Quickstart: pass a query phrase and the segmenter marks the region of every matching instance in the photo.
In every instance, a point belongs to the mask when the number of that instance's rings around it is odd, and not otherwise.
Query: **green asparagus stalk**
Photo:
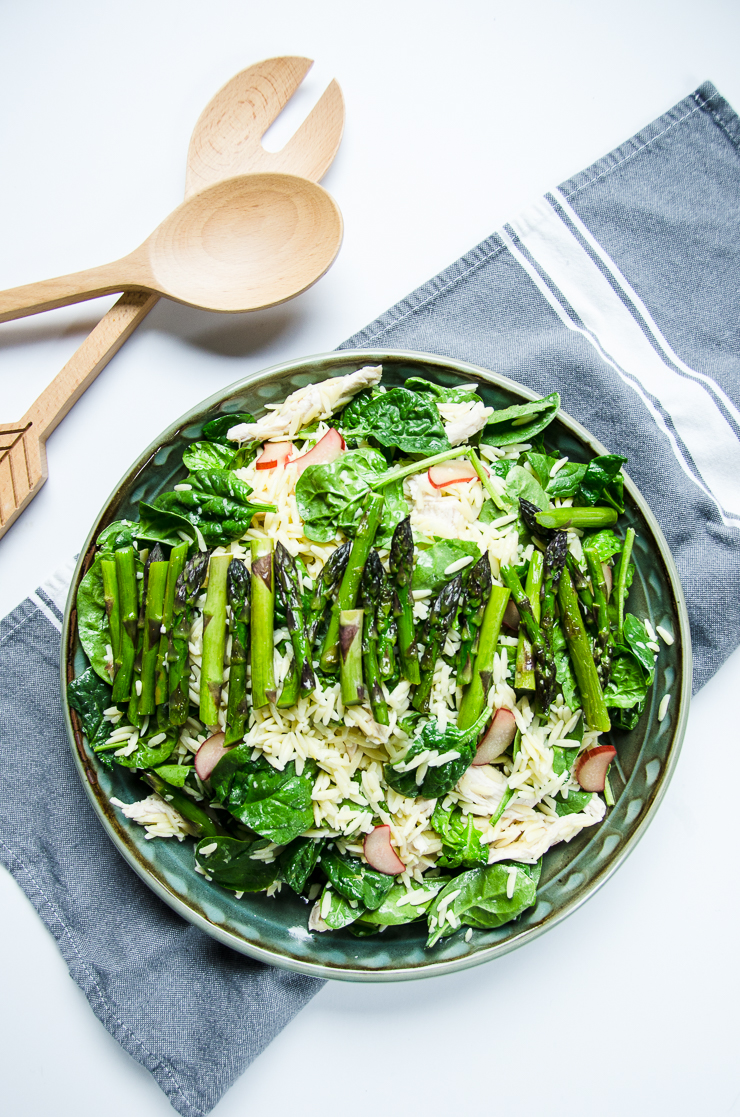
[[[532,605],[522,586],[516,570],[512,566],[501,565],[501,577],[510,590],[531,644],[535,663],[536,692],[544,713],[549,707],[549,696],[553,693],[556,681],[556,673],[555,662],[549,645],[539,623],[534,616]]]
[[[218,727],[218,713],[223,684],[226,632],[227,577],[231,554],[211,556],[206,600],[203,610],[203,638],[200,689],[200,720],[208,727]]]
[[[297,662],[294,656],[290,663],[286,676],[283,682],[280,694],[277,703],[278,708],[288,708],[295,705],[298,701],[300,694],[300,676]]]
[[[120,655],[121,633],[121,622],[120,601],[115,560],[114,558],[101,559],[101,563],[105,608],[110,631],[112,658],[111,677],[115,678],[115,664]]]
[[[246,687],[246,676],[248,637],[250,576],[246,567],[241,560],[233,558],[227,571],[227,599],[231,610],[230,623],[231,642],[228,703],[224,744],[228,746],[241,740],[244,736],[248,706]]]
[[[608,590],[599,556],[586,546],[584,552],[588,564],[593,590],[593,596],[597,633],[593,653],[602,688],[606,686],[610,678],[614,643],[608,615]]]
[[[150,554],[144,621],[141,678],[141,693],[139,703],[139,716],[150,715],[155,712],[155,681],[156,663],[161,637],[167,576],[169,564],[158,542]]]
[[[115,551],[115,560],[120,610],[121,636],[118,655],[114,661],[115,675],[112,694],[112,702],[119,703],[130,697],[137,630],[138,610],[134,552],[133,546]]]
[[[366,694],[362,672],[362,643],[363,609],[349,609],[340,611],[339,621],[340,674],[342,703],[347,706],[363,702]]]
[[[474,449],[469,449],[467,455],[481,482],[483,488],[493,502],[501,511],[505,512],[509,511],[509,508],[504,502],[494,487],[487,472],[483,466],[478,455]]]
[[[364,680],[369,695],[374,718],[378,724],[389,725],[387,704],[384,696],[378,658],[378,616],[380,611],[382,590],[385,575],[380,558],[376,550],[371,550],[366,563],[360,588],[360,601],[364,614],[362,638],[362,649]]]
[[[475,653],[479,633],[492,583],[492,577],[489,557],[487,551],[470,570],[465,586],[460,608],[461,626],[460,624],[461,642],[458,656],[457,685],[467,685],[472,680],[473,666],[473,657]]]
[[[258,709],[277,699],[274,671],[274,610],[275,598],[272,543],[266,539],[254,539],[251,544],[252,567],[251,572],[251,645],[252,701],[254,708]]]
[[[441,452],[428,458],[416,461],[406,466],[399,467],[381,476],[376,480],[370,483],[372,489],[376,492],[394,482],[419,473],[425,472],[430,468],[445,461],[464,456],[468,454],[468,446],[459,446],[450,450]]]
[[[325,637],[320,660],[321,669],[326,673],[336,673],[340,666],[339,640],[339,616],[342,611],[354,609],[364,567],[381,520],[384,503],[382,494],[370,493],[366,499],[363,513],[351,549],[350,554],[333,608],[329,626]]]
[[[539,623],[548,648],[552,651],[553,643],[553,629],[555,621],[555,603],[560,579],[568,552],[567,534],[563,531],[554,531],[547,545],[544,562],[544,579],[542,591],[541,612]],[[544,678],[541,685],[540,701],[543,712],[547,711],[555,695],[556,679],[554,670],[548,676],[550,681],[549,688],[546,688]],[[554,667],[554,656],[552,662]]]
[[[534,656],[531,643],[527,635],[525,626],[521,624],[519,632],[517,649],[514,685],[516,689],[531,691],[536,689]],[[535,550],[529,564],[525,587],[525,593],[531,605],[534,617],[539,622],[541,611],[541,592],[544,574],[544,556],[539,550]]]
[[[459,729],[467,729],[474,724],[485,708],[493,676],[493,661],[505,611],[510,595],[510,588],[493,585],[489,596],[479,634],[478,650],[474,660],[472,681],[465,689],[458,714],[457,724]]]
[[[413,612],[412,582],[414,559],[414,544],[409,516],[395,527],[390,549],[389,562],[390,571],[395,587],[395,611],[398,633],[398,650],[402,676],[414,685],[419,684],[420,676]]]
[[[316,581],[310,602],[306,626],[308,638],[312,648],[314,644],[318,629],[332,595],[342,579],[349,559],[352,543],[347,541],[335,550],[327,561]]]
[[[449,630],[456,616],[462,590],[462,577],[459,572],[451,581],[445,584],[430,606],[423,633],[424,650],[420,662],[420,681],[413,693],[412,706],[421,713],[428,713],[435,668],[437,660],[442,653]]]
[[[208,572],[208,551],[203,551],[189,559],[185,564],[175,584],[175,598],[172,608],[172,650],[170,654],[169,689],[169,725],[185,725],[190,707],[190,669],[188,655],[190,639],[190,625],[193,607]]]
[[[571,660],[581,693],[585,718],[591,728],[604,732],[610,729],[611,725],[589,641],[583,622],[576,594],[567,568],[561,576],[558,595],[561,617]]]
[[[590,583],[573,555],[569,553],[566,561],[574,587],[578,596],[583,618],[586,623],[592,625],[596,623],[594,611],[594,599]]]
[[[201,807],[189,796],[183,791],[168,784],[150,770],[142,773],[142,779],[150,785],[155,792],[168,802],[185,818],[199,828],[199,837],[213,837],[226,834],[225,830]]]
[[[132,676],[132,682],[128,708],[127,712],[129,721],[138,728],[141,723],[141,717],[139,712],[140,698],[142,686],[141,679],[145,618],[146,599],[150,561],[148,552],[144,562],[143,577],[137,579],[137,625],[135,643],[135,652]]]
[[[570,527],[581,529],[603,528],[608,527],[616,523],[618,516],[616,509],[605,507],[562,507],[544,511],[539,511],[536,516],[536,520],[540,527],[552,530],[558,530]]]
[[[285,607],[286,623],[294,650],[294,658],[300,678],[300,691],[302,696],[309,694],[316,685],[311,656],[311,649],[305,626],[298,573],[294,559],[279,540],[275,547],[274,560],[275,579]]]
[[[381,679],[386,680],[391,679],[396,673],[396,661],[395,648],[398,636],[396,619],[394,613],[394,593],[390,580],[381,564],[380,571],[380,591],[376,619],[376,624],[378,636],[377,651],[378,664]]]
[[[169,711],[168,707],[169,689],[168,671],[170,659],[174,658],[172,628],[175,596],[178,579],[184,567],[188,548],[188,543],[181,543],[172,548],[169,560],[162,618],[162,631],[160,636],[156,664],[155,704],[157,708],[158,722],[160,729],[165,729],[169,722]]]
[[[618,616],[617,633],[617,642],[621,644],[624,642],[623,632],[624,616],[627,593],[627,576],[636,533],[633,528],[627,528],[625,536],[625,540],[622,552],[617,576],[616,599]]]

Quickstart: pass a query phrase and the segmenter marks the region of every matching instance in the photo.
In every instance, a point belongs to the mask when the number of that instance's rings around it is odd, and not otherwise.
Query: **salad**
[[[558,394],[498,410],[486,406],[474,383],[445,388],[421,377],[387,388],[378,365],[302,388],[258,419],[246,414],[219,415],[183,453],[186,478],[139,509],[139,519],[112,522],[101,532],[76,600],[78,633],[90,665],[68,685],[68,698],[99,764],[131,768],[147,786],[140,801],[113,804],[154,838],[194,841],[194,871],[233,894],[293,892],[305,899],[311,932],[345,929],[358,936],[382,933],[388,926],[426,921],[429,948],[446,936],[504,925],[535,904],[543,854],[603,819],[622,772],[610,729],[634,729],[646,702],[661,645],[648,622],[627,611],[635,531],[621,528],[624,458],[612,454],[575,462],[551,453],[547,432],[560,407]]]

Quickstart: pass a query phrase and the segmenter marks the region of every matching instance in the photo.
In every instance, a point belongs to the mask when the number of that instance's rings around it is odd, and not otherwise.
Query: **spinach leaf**
[[[225,446],[231,447],[233,453],[234,443],[228,440],[227,435],[228,430],[239,424],[250,424],[255,422],[254,416],[249,413],[236,412],[238,413],[224,414],[204,425],[202,433],[203,438],[211,442],[220,443]]]
[[[555,809],[558,816],[564,816],[569,814],[580,813],[584,810],[593,797],[591,792],[579,791],[570,787],[569,791],[566,799],[560,791],[555,798]]]
[[[325,844],[324,840],[299,837],[293,840],[282,852],[279,857],[281,872],[284,880],[294,892],[300,895],[303,891],[318,862]]]
[[[443,539],[426,550],[417,549],[417,557],[412,580],[412,590],[421,590],[428,589],[435,593],[448,581],[455,577],[455,572],[446,576],[445,571],[448,566],[462,558],[471,556],[476,563],[481,555],[480,548],[471,541]]]
[[[480,843],[480,831],[474,826],[474,816],[470,814],[464,816],[459,808],[444,810],[438,803],[431,818],[431,824],[442,840],[443,848],[437,862],[440,866],[454,868],[462,866],[468,868],[487,863],[488,855],[488,847]]]
[[[163,543],[170,546],[175,546],[183,541],[180,533],[185,535],[193,542],[195,538],[195,533],[189,520],[173,510],[165,510],[151,505],[141,500],[139,504],[140,521],[135,525],[137,540],[142,540]]]
[[[389,547],[396,526],[409,514],[409,505],[403,491],[403,479],[388,484],[383,487],[384,500],[383,519],[378,529],[375,540],[375,547]]]
[[[108,525],[97,537],[96,544],[99,549],[98,557],[111,555],[117,550],[131,545],[135,546],[137,524],[133,521],[125,520],[115,521]]]
[[[481,436],[481,443],[486,445],[501,446],[529,442],[549,425],[556,416],[560,403],[560,397],[556,391],[542,399],[496,411],[489,418]]]
[[[279,867],[277,862],[267,863],[251,856],[266,845],[264,841],[243,841],[227,836],[208,836],[198,841],[195,851],[195,862],[204,873],[215,882],[230,890],[240,892],[259,892],[267,888],[277,878]]]
[[[646,673],[646,680],[648,684],[652,684],[654,678],[655,658],[653,651],[648,647],[649,636],[643,622],[632,614],[626,613],[624,617],[623,630],[624,636],[631,652],[641,665]]]
[[[296,774],[295,762],[290,762],[282,772],[273,768],[263,756],[251,761],[252,746],[245,744],[232,749],[218,763],[211,776],[211,785],[216,799],[225,805],[231,814],[257,833],[281,845],[286,845],[313,825],[313,812],[311,796],[316,770],[314,762],[308,762],[300,776]]]
[[[216,442],[201,441],[190,444],[183,453],[183,463],[190,472],[202,469],[219,469],[224,470],[228,469],[235,455],[232,442],[226,446]]]
[[[548,455],[534,451],[530,451],[525,453],[524,457],[534,471],[538,481],[543,489],[547,489],[550,478],[550,471],[556,463],[557,459]]]
[[[490,523],[497,519],[504,514],[501,509],[496,506],[491,498],[487,498],[484,502],[478,517],[479,523]]]
[[[217,469],[201,469],[193,472],[186,482],[192,486],[190,490],[178,490],[161,494],[154,499],[152,506],[145,506],[145,511],[150,512],[152,508],[178,516],[199,529],[208,547],[224,546],[243,535],[248,528],[255,513],[260,511],[275,510],[273,505],[252,504],[249,500],[252,489],[229,471]],[[165,524],[170,531],[175,530],[174,520],[172,525]]]
[[[112,727],[104,718],[104,710],[111,705],[111,687],[100,679],[89,666],[81,675],[71,681],[67,686],[67,699],[69,704],[80,716],[81,725],[91,748],[103,743],[110,734]]]
[[[502,497],[504,501],[517,508],[519,507],[519,499],[522,498],[535,505],[542,510],[548,509],[550,505],[549,498],[535,477],[522,467],[516,465],[509,470],[506,479],[506,488]]]
[[[145,769],[156,768],[169,758],[174,750],[177,743],[177,732],[169,730],[164,741],[154,747],[150,743],[152,738],[161,735],[161,731],[156,727],[143,738],[140,738],[137,744],[137,748],[129,755],[112,756],[113,761],[123,767],[135,769]],[[126,742],[122,742],[122,747]]]
[[[568,462],[546,483],[546,491],[552,500],[575,496],[588,468],[587,464]]]
[[[184,787],[188,777],[194,770],[193,765],[185,765],[171,764],[161,766],[155,769],[156,774],[163,780],[170,785],[179,788]]]
[[[603,529],[595,533],[585,536],[582,540],[583,547],[595,553],[601,562],[607,562],[614,555],[621,551],[625,542],[609,529]]]
[[[351,903],[342,895],[334,891],[328,886],[322,892],[319,902],[323,920],[330,930],[339,930],[353,923],[364,914],[362,908],[357,904],[353,907]],[[326,899],[327,895],[329,897],[328,904]]]
[[[408,377],[405,382],[405,387],[412,390],[432,393],[437,401],[441,403],[478,402],[484,402],[475,390],[476,386],[470,385],[461,385],[454,387],[443,387],[431,381],[426,380],[420,377]]]
[[[616,714],[612,719],[612,727],[619,728],[629,732],[635,728],[645,707],[645,701],[641,701],[633,707],[629,709],[619,709]]]
[[[603,455],[595,458],[589,463],[580,484],[577,495],[584,505],[608,504],[620,512],[624,512],[622,466],[628,462],[626,458],[615,455]]]
[[[374,925],[376,931],[378,925],[400,925],[412,922],[422,917],[433,901],[435,897],[448,882],[450,878],[441,876],[425,880],[421,883],[414,882],[412,886],[413,900],[410,904],[405,902],[409,892],[404,884],[394,884],[378,908],[362,915],[363,922]]]
[[[414,392],[402,387],[396,387],[384,393],[373,394],[371,390],[364,390],[348,404],[341,416],[342,432],[350,437],[374,439],[383,446],[397,448],[407,453],[416,453],[428,456],[451,449],[437,406],[427,393]]]
[[[106,648],[111,642],[110,630],[105,604],[101,561],[98,556],[80,583],[76,600],[78,632],[81,644],[93,669],[98,676],[107,683],[112,682],[106,659]]]
[[[614,657],[610,680],[604,691],[604,696],[607,707],[629,709],[637,704],[645,701],[648,687],[644,671],[639,661],[630,653],[624,653]]]
[[[556,669],[556,680],[561,689],[564,701],[573,712],[582,706],[580,694],[573,670],[563,629],[561,623],[557,621],[552,626],[552,648]]]
[[[564,743],[553,746],[553,770],[555,774],[559,775],[566,771],[572,772],[573,766],[580,750],[580,743],[583,739],[584,725],[582,716],[575,729],[571,733],[568,739],[579,743],[571,747],[565,747]],[[560,816],[582,812],[591,800],[592,793],[569,788],[566,798],[560,791],[554,798],[556,813]]]
[[[541,869],[541,861],[534,865],[524,865],[511,862],[502,862],[489,866],[470,870],[457,876],[438,894],[429,910],[429,937],[426,946],[432,946],[442,937],[452,934],[460,924],[480,928],[493,928],[509,922],[535,903],[537,886]],[[513,896],[508,897],[509,874],[508,869],[517,870]],[[447,920],[447,913],[452,913],[455,918],[456,927]],[[454,893],[458,894],[445,906],[445,899]],[[440,921],[440,907],[446,908]]]
[[[330,849],[322,855],[321,866],[334,889],[347,900],[354,901],[365,909],[372,910],[378,908],[393,887],[394,877],[375,871],[358,858],[340,854],[336,849]]]
[[[439,798],[452,789],[470,765],[477,750],[477,740],[491,717],[491,711],[486,709],[468,729],[462,730],[450,723],[443,731],[439,731],[436,719],[427,723],[411,744],[403,758],[393,764],[385,764],[385,778],[387,783],[400,794],[410,798],[420,796],[427,799]],[[408,768],[419,755],[430,751],[427,770],[421,782],[417,784],[417,770],[421,764]],[[454,750],[458,756],[439,764],[439,758]]]
[[[297,481],[295,493],[299,513],[304,522],[304,530],[307,538],[319,542],[327,542],[334,538],[337,528],[350,536],[354,536],[365,498],[370,489],[370,483],[387,471],[387,463],[382,454],[368,447],[345,452],[335,462],[325,465],[319,464],[307,467]],[[409,513],[403,500],[404,510],[401,520]]]

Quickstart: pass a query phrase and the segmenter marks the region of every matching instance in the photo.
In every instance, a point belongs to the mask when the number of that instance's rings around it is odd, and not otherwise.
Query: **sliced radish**
[[[296,459],[292,464],[296,464],[298,476],[310,465],[319,464],[329,464],[337,459],[344,450],[346,445],[343,438],[336,429],[331,428],[320,440],[312,450]]]
[[[218,732],[206,740],[200,747],[195,755],[194,766],[198,777],[204,781],[208,779],[216,765],[229,750],[224,747],[224,732]]]
[[[428,471],[428,478],[433,487],[441,489],[453,484],[472,481],[477,478],[477,474],[471,463],[463,458],[446,461],[431,467]]]
[[[496,713],[478,746],[476,754],[472,762],[472,766],[480,766],[491,763],[503,754],[512,743],[516,734],[516,721],[513,713],[508,708],[500,708]]]
[[[518,631],[520,624],[520,615],[517,607],[513,600],[509,599],[503,617],[503,624],[512,631]]]
[[[271,469],[280,466],[284,466],[291,458],[294,452],[293,442],[268,443],[265,444],[263,452],[255,463],[256,469],[261,470]]]
[[[610,565],[602,561],[601,566],[606,584],[607,596],[607,601],[612,593],[613,580],[612,569]]]
[[[601,745],[586,751],[579,756],[575,768],[575,776],[583,790],[593,792],[600,792],[604,790],[606,774],[610,764],[616,755],[616,749],[611,745]]]
[[[377,826],[364,840],[364,854],[371,867],[381,873],[394,876],[405,871],[406,867],[393,848],[390,841],[390,825]]]

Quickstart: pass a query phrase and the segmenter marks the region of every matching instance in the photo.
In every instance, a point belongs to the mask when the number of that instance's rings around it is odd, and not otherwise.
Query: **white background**
[[[347,234],[337,263],[314,289],[288,305],[252,316],[220,317],[161,302],[48,441],[50,480],[0,545],[0,616],[9,610],[80,546],[100,506],[132,460],[177,415],[250,370],[334,346],[485,237],[527,203],[622,142],[708,78],[740,110],[740,6],[732,0],[622,0],[618,5],[581,0],[455,0],[336,0],[171,0],[5,2],[0,43],[0,288],[92,266],[127,253],[181,200],[189,132],[209,98],[231,75],[260,58],[289,53],[312,56],[318,64],[268,140],[277,149],[335,75],[346,96],[347,126],[339,156],[324,182],[343,210]],[[258,1059],[215,1109],[216,1117],[263,1112],[310,1117],[347,1111],[357,1116],[514,1110],[522,1115],[739,1113],[737,824],[726,786],[735,779],[740,653],[736,653],[695,701],[679,768],[651,831],[616,877],[574,917],[529,946],[485,967],[432,981],[391,986],[330,983]],[[166,1117],[171,1107],[148,1074],[122,1051],[96,1020],[33,909],[9,876],[0,870],[0,1063],[4,1112],[22,1117],[53,1112],[61,1117]],[[0,420],[17,420],[112,299],[0,326]]]

